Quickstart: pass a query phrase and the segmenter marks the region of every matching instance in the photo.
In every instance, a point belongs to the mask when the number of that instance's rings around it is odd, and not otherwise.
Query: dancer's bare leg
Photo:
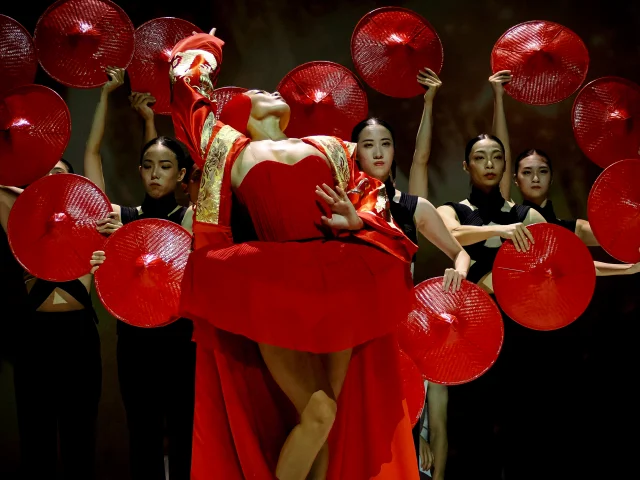
[[[266,365],[278,385],[292,402],[300,416],[300,423],[292,430],[281,451],[276,471],[276,477],[280,480],[304,480],[309,473],[318,453],[327,439],[335,418],[337,406],[333,394],[333,390],[321,358],[316,354],[290,350],[260,343],[259,347]]]
[[[321,355],[322,361],[334,394],[334,398],[337,400],[341,392],[348,369],[352,352],[352,348],[344,351]],[[328,443],[325,442],[318,454],[309,474],[307,480],[322,480],[326,479],[329,462],[329,452]]]

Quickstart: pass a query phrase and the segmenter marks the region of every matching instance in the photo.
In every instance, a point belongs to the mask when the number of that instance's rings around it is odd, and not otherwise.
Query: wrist
[[[364,223],[362,219],[358,216],[357,215],[357,220],[359,220],[355,223],[354,224],[353,228],[350,228],[350,230],[354,231],[362,229],[364,227]]]

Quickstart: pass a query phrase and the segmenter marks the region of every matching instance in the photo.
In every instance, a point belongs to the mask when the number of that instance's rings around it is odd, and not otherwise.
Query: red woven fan
[[[462,384],[471,381],[485,373],[495,362],[501,349],[504,333],[504,327],[499,310],[488,294],[471,282],[463,281],[460,289],[456,293],[444,292],[442,287],[443,277],[437,277],[424,281],[415,287],[417,304],[406,321],[401,324],[398,333],[400,348],[409,355],[419,368],[427,380],[446,385]]]
[[[151,106],[156,113],[167,115],[171,113],[170,102],[170,87],[169,72],[171,52],[177,42],[195,33],[203,33],[199,28],[187,21],[177,18],[158,18],[146,22],[135,30],[135,48],[134,55],[128,70],[130,77],[132,92],[149,92],[157,101]]]
[[[104,69],[109,66],[124,68],[128,67],[133,55],[134,47],[134,31],[132,23],[124,11],[117,5],[109,0],[59,0],[46,10],[37,23],[34,38],[39,61],[44,70],[57,81],[69,87],[84,88],[92,88],[104,84],[108,79]]]
[[[292,138],[299,138],[315,135],[327,135],[349,140],[353,128],[357,123],[366,118],[368,111],[367,97],[358,80],[350,70],[336,63],[325,61],[315,61],[298,66],[286,75],[276,88],[291,108],[291,116],[286,135]]]
[[[28,272],[40,279],[58,282],[71,281],[89,273],[91,268],[90,262],[93,251],[102,249],[106,238],[95,229],[97,220],[106,218],[111,211],[111,205],[105,194],[94,184],[85,177],[72,174],[57,174],[44,177],[31,184],[17,199],[10,213],[8,225],[8,239],[15,257]]]
[[[592,258],[586,246],[576,235],[564,228],[557,225],[544,223],[527,226],[535,240],[528,251],[517,252],[513,242],[504,242],[496,257],[493,268],[493,286],[497,301],[507,315],[521,325],[536,330],[555,330],[570,324],[582,314],[590,303],[595,287],[595,270]]]
[[[508,94],[517,100],[527,104],[544,105],[562,101],[574,93],[585,80],[589,64],[589,56],[585,45],[576,34],[564,26],[549,21],[529,21],[512,27],[500,37],[493,49],[491,59],[491,68],[494,73],[503,70],[511,70],[513,80],[504,87]]]
[[[420,70],[426,67],[439,74],[443,63],[443,50],[441,42],[434,28],[423,17],[408,9],[397,7],[383,7],[370,12],[361,19],[355,29],[351,41],[351,54],[357,72],[367,84],[379,92],[392,97],[407,98],[425,93],[424,89],[417,81],[417,76]]]
[[[183,275],[190,252],[191,236],[184,228],[170,221],[161,219],[143,219],[127,224],[110,236],[104,247],[106,259],[95,273],[96,291],[105,308],[115,317],[129,324],[140,327],[155,327],[165,325],[177,319]]]
[[[30,34],[20,23],[9,17],[0,14],[0,71],[3,73],[0,76],[0,96],[14,88],[24,85],[33,83],[35,78],[37,67],[37,59],[33,42]]]
[[[423,411],[426,399],[426,392],[424,384],[424,377],[416,365],[407,354],[400,350],[399,354],[400,372],[403,384],[404,393],[407,404],[409,417],[413,426],[418,422]]]

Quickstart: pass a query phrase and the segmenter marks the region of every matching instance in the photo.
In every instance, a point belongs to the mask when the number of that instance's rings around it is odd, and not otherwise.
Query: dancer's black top
[[[565,228],[569,230],[573,233],[575,233],[576,229],[577,220],[563,220],[559,219],[555,213],[551,200],[547,200],[547,201],[544,207],[542,207],[526,200],[524,200],[522,205],[532,208],[540,213],[545,219],[547,223],[558,225]]]

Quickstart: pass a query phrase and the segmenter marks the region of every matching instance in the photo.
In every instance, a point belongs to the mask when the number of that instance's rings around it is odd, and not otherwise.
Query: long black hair
[[[495,136],[490,134],[483,133],[475,137],[468,142],[465,149],[465,157],[464,159],[467,164],[469,163],[469,157],[471,153],[473,146],[478,142],[482,140],[491,140],[496,142],[500,147],[504,156],[505,152],[505,148],[503,144],[499,138]]]
[[[392,142],[395,148],[395,138],[394,131],[390,124],[383,120],[377,117],[371,117],[360,122],[352,129],[351,138],[351,143],[358,143],[359,137],[362,132],[366,127],[375,125],[379,125],[387,129],[390,133]],[[396,175],[396,162],[394,157],[390,170],[391,176],[394,179]]]
[[[551,176],[553,175],[553,169],[552,162],[550,158],[547,153],[541,150],[537,149],[528,149],[519,154],[515,161],[515,174],[517,175],[519,169],[519,165],[522,160],[528,157],[533,155],[537,155],[543,158],[549,169]]]
[[[188,182],[189,177],[193,166],[193,161],[187,152],[186,148],[179,142],[171,137],[164,136],[160,136],[153,139],[143,146],[140,157],[140,165],[142,165],[144,155],[148,149],[155,145],[161,145],[172,151],[176,157],[178,165],[178,170],[182,170],[184,168],[186,172],[182,182]]]

